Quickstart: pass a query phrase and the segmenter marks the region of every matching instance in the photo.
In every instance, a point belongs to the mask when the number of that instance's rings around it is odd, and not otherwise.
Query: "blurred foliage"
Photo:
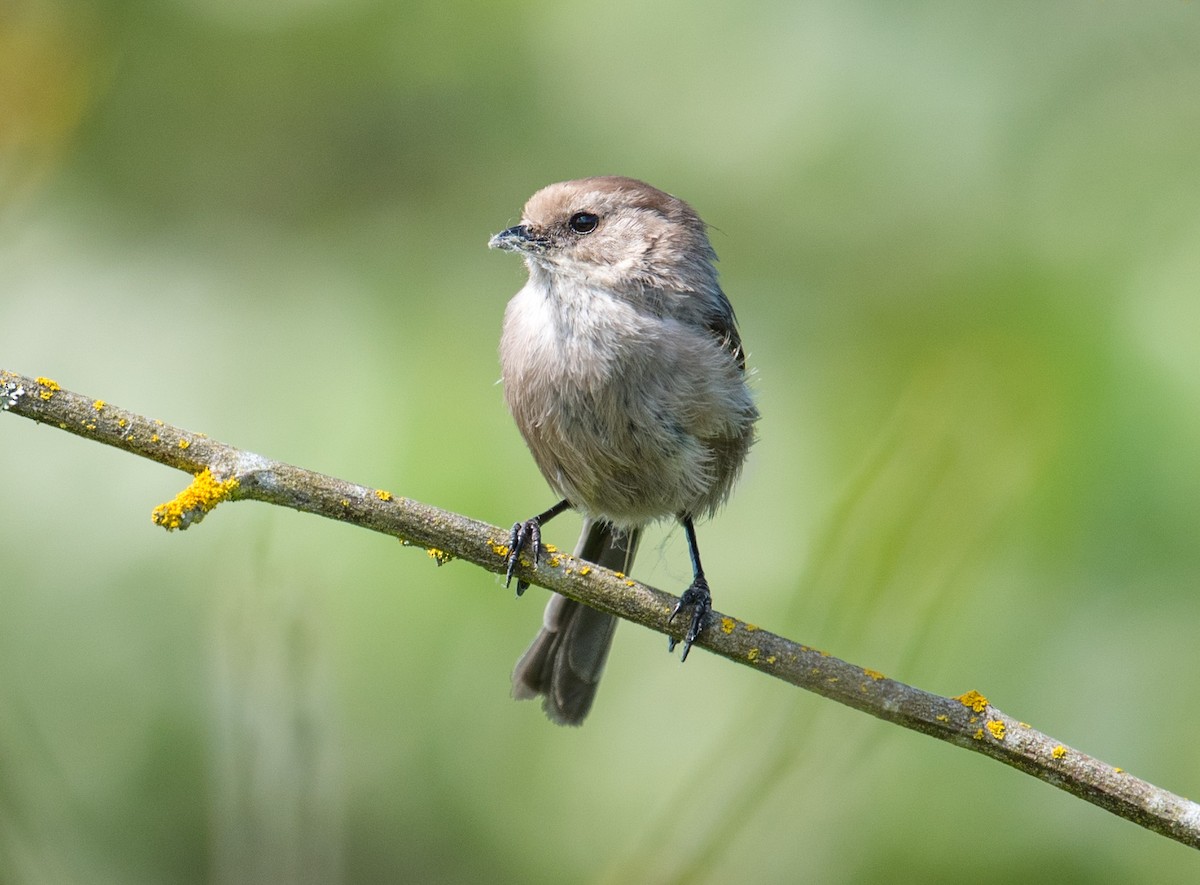
[[[547,505],[547,491],[502,407],[495,350],[502,308],[524,272],[483,245],[543,183],[595,173],[633,174],[689,199],[709,222],[757,376],[762,436],[731,506],[700,533],[719,608],[935,692],[980,690],[1009,713],[1171,790],[1200,796],[1200,764],[1189,739],[1198,722],[1200,582],[1200,10],[1195,3],[912,3],[610,4],[237,0],[9,0],[0,13],[0,364],[279,458],[505,524]],[[149,511],[183,484],[169,471],[12,418],[0,418],[0,880],[15,882],[305,881],[959,881],[982,872],[1053,883],[1196,880],[1190,852],[1023,776],[697,654],[680,668],[659,636],[623,627],[593,716],[582,730],[559,730],[508,697],[508,672],[540,619],[540,593],[515,602],[493,577],[334,524],[246,504],[223,508],[196,530],[168,537],[150,526]],[[688,576],[682,537],[665,527],[644,545],[638,577],[677,590]],[[564,522],[549,540],[567,547],[577,523]]]

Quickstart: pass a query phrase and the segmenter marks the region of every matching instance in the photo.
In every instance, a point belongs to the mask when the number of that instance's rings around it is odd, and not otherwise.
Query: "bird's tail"
[[[554,593],[545,610],[543,627],[516,665],[513,674],[513,694],[518,700],[543,696],[543,707],[548,717],[557,724],[578,726],[583,722],[593,702],[617,624],[615,617]],[[639,537],[639,529],[616,530],[607,522],[587,518],[575,553],[576,557],[610,569],[627,573],[632,565]]]

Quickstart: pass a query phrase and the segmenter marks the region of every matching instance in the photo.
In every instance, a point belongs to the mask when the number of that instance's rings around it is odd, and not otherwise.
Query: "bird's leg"
[[[690,516],[685,515],[680,517],[687,538],[694,575],[693,581],[683,594],[668,619],[669,624],[684,607],[692,605],[692,614],[689,625],[683,639],[683,649],[681,661],[686,660],[692,644],[705,627],[711,608],[711,594],[701,565],[693,522]],[[673,636],[669,640],[669,651],[673,651],[678,641]]]
[[[528,543],[532,553],[533,566],[535,570],[542,551],[541,536],[541,525],[571,507],[570,501],[564,499],[545,511],[523,522],[515,523],[511,530],[506,573],[506,587],[510,586],[518,562],[521,549]],[[528,582],[518,578],[516,592],[519,597],[529,586]]]

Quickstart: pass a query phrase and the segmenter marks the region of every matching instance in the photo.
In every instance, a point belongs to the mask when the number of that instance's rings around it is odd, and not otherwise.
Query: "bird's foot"
[[[688,606],[693,607],[689,626],[683,638],[683,649],[681,661],[685,661],[693,643],[706,626],[708,616],[711,611],[711,594],[706,580],[702,574],[697,576],[691,585],[685,590],[668,619],[668,623],[672,622],[682,609]],[[679,640],[671,636],[668,648],[672,652]]]
[[[528,520],[514,524],[510,535],[505,586],[510,586],[522,549],[528,544],[532,554],[533,568],[536,567],[542,551],[540,517],[535,517]],[[517,578],[516,595],[520,597],[530,585],[527,581]]]

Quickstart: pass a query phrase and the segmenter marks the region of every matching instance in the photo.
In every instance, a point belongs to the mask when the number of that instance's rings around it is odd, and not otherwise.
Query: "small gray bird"
[[[510,583],[522,548],[530,548],[535,569],[541,552],[541,526],[569,507],[581,511],[586,519],[576,556],[628,573],[642,526],[657,519],[676,517],[686,533],[694,577],[670,617],[690,606],[691,618],[683,640],[683,660],[707,622],[712,600],[698,552],[693,521],[709,516],[726,500],[750,448],[759,414],[746,385],[745,359],[731,306],[720,288],[705,224],[688,204],[641,181],[623,177],[597,177],[548,185],[528,199],[520,223],[491,237],[489,247],[522,254],[530,279],[507,305],[500,348],[504,394],[513,417],[545,479],[563,501],[512,528],[507,576]],[[512,674],[516,698],[543,696],[546,715],[559,724],[580,725],[591,707],[615,628],[616,618],[556,595],[547,606],[543,628]],[[529,585],[518,578],[518,595]]]

